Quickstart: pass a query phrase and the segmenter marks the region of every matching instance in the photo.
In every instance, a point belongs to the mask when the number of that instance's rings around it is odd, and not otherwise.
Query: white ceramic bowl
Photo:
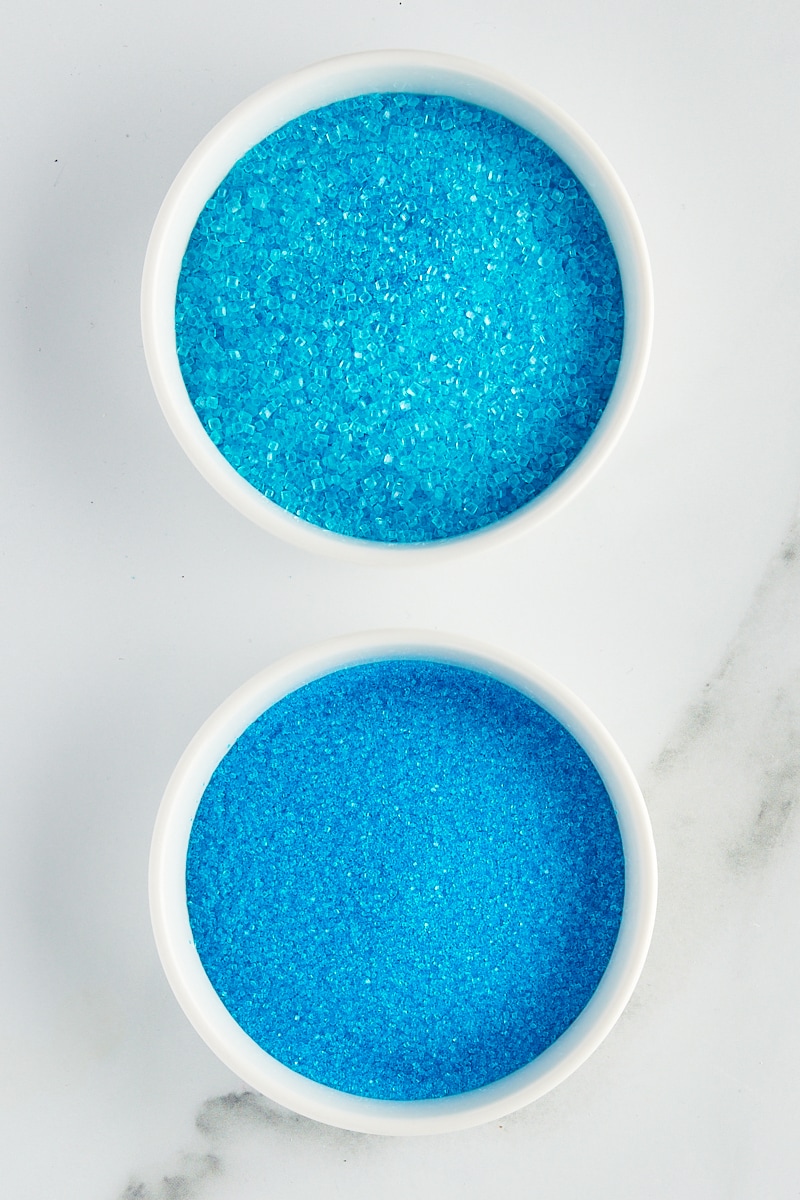
[[[619,1018],[638,980],[650,942],[656,904],[656,860],[649,820],[641,793],[628,765],[604,728],[576,697],[536,668],[485,647],[452,637],[403,631],[348,636],[296,653],[258,674],[223,703],[192,740],[170,780],[157,819],[152,846],[150,870],[150,904],[155,938],[166,975],[186,1015],[212,1050],[249,1085],[296,1112],[331,1125],[369,1133],[418,1134],[457,1130],[498,1118],[541,1096],[568,1076],[593,1052]],[[625,896],[619,935],[608,966],[593,996],[571,1026],[535,1060],[504,1078],[468,1093],[432,1100],[406,1101],[374,1100],[343,1093],[299,1075],[273,1058],[249,1037],[228,1012],[209,981],[193,943],[186,898],[186,856],[194,816],[211,775],[230,746],[257,717],[286,694],[341,667],[391,658],[418,658],[464,666],[494,677],[527,694],[558,719],[585,749],[601,777],[613,803],[621,835],[625,865]]]
[[[142,323],[145,354],[155,390],[174,435],[205,478],[242,513],[273,533],[306,548],[356,560],[381,563],[432,560],[475,547],[491,545],[518,534],[559,507],[587,481],[612,449],[629,417],[641,385],[649,352],[652,328],[652,285],[645,242],[630,199],[603,154],[572,120],[535,91],[488,67],[448,56],[410,51],[385,51],[353,55],[323,62],[273,83],[243,102],[216,126],[193,153],[171,187],[156,220],[146,256],[142,292]],[[338,535],[301,519],[272,502],[237,473],[207,435],[187,394],[177,358],[174,314],[177,285],[183,256],[193,229],[206,202],[236,162],[254,145],[298,115],[336,101],[377,91],[443,94],[493,110],[540,137],[565,161],[587,189],[604,220],[617,256],[622,282],[625,322],[622,354],[614,388],[599,423],[581,452],[554,482],[528,504],[481,530],[451,538],[413,544],[392,544]]]

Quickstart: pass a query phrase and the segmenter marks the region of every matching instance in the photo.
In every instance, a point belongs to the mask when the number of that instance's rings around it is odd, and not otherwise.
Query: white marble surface
[[[2,60],[2,442],[3,781],[0,1129],[3,1193],[17,1200],[300,1200],[310,1197],[600,1197],[615,1200],[787,1200],[800,1194],[799,996],[800,544],[794,523],[800,482],[797,364],[799,11],[790,4],[569,0],[557,5],[461,0],[230,0],[41,1],[4,8]],[[636,415],[608,466],[568,508],[512,546],[427,571],[358,570],[293,551],[247,523],[208,488],[173,441],[150,390],[138,338],[138,283],[148,231],[170,179],[203,133],[239,100],[287,70],[340,52],[409,45],[483,59],[531,83],[581,121],[611,158],[635,201],[652,251],[658,322],[651,367]],[[170,770],[195,728],[232,688],[287,650],[338,632],[408,624],[467,633],[535,660],[578,692],[610,727],[642,781],[652,813],[661,865],[661,903],[652,953],[632,1005],[598,1054],[556,1092],[501,1123],[445,1138],[389,1140],[336,1132],[289,1115],[245,1092],[192,1032],[163,980],[148,926],[146,868],[151,825]]]

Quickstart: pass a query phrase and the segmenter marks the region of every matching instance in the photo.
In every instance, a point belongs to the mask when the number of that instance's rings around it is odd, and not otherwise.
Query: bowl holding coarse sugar
[[[159,812],[151,852],[150,893],[154,933],[165,972],[184,1011],[208,1046],[248,1084],[298,1113],[336,1126],[373,1133],[414,1134],[467,1128],[496,1118],[535,1099],[563,1080],[593,1052],[621,1014],[638,979],[650,941],[656,897],[656,865],[649,820],[635,778],[608,734],[580,701],[538,669],[485,647],[446,636],[401,632],[350,636],[293,655],[258,675],[226,701],[198,732],[173,773]]]
[[[240,105],[205,138],[178,175],[159,213],[149,245],[141,294],[144,344],[151,377],[169,424],[192,461],[223,496],[260,526],[307,548],[377,563],[439,556],[504,540],[552,512],[589,478],[615,444],[637,399],[649,351],[652,321],[651,283],[646,248],[631,202],[604,156],[574,122],[537,93],[488,67],[440,55],[386,50],[323,62],[272,84]]]

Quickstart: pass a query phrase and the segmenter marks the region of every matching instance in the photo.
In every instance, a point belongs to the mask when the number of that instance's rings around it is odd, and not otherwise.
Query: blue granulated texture
[[[195,944],[211,983],[236,1021],[263,1049],[300,1074],[345,1092],[376,1098],[411,1100],[463,1093],[507,1075],[535,1058],[569,1026],[590,999],[606,967],[617,937],[624,895],[624,862],[618,826],[607,792],[588,756],[564,727],[538,705],[509,686],[470,670],[424,661],[399,660],[348,668],[312,682],[278,702],[248,727],[217,767],[198,807],[187,857],[187,900]]]
[[[604,410],[617,374],[623,334],[623,304],[618,262],[599,211],[568,167],[545,143],[497,113],[450,98],[403,94],[358,96],[306,114],[266,138],[236,163],[201,213],[186,250],[176,297],[177,352],[188,393],[205,430],[232,466],[266,497],[312,524],[362,539],[407,543],[454,537],[490,524],[532,500],[563,472],[583,447]]]

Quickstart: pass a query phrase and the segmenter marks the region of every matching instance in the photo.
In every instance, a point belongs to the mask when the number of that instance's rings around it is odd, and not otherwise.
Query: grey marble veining
[[[4,179],[0,219],[0,458],[0,729],[3,735],[0,856],[0,1191],[16,1200],[463,1200],[529,1200],[798,1200],[800,1106],[800,946],[798,777],[800,552],[796,527],[783,542],[800,490],[796,333],[800,308],[799,6],[780,4],[563,0],[557,5],[478,0],[294,0],[292,6],[266,0],[140,0],[136,5],[45,1],[7,7],[0,44]],[[616,167],[638,210],[653,260],[656,333],[644,391],[618,448],[584,491],[527,538],[438,570],[369,570],[317,559],[279,543],[229,509],[186,460],[165,424],[146,374],[138,328],[138,296],[147,237],[165,191],[197,141],[240,100],[288,71],[340,53],[408,45],[483,60],[542,91],[584,126]],[[207,715],[243,681],[287,652],[339,634],[390,626],[441,629],[484,641],[538,664],[574,689],[604,721],[640,776],[653,819],[661,872],[660,906],[651,954],[632,1002],[598,1052],[560,1088],[501,1122],[446,1137],[392,1140],[351,1135],[302,1120],[249,1093],[208,1051],[178,1009],[156,957],[147,908],[147,854],[157,805],[178,755]]]
[[[716,863],[721,873],[739,879],[754,871],[767,868],[784,841],[792,839],[800,796],[800,529],[796,523],[787,535],[756,592],[749,609],[720,666],[656,761],[647,795],[656,814],[667,819],[669,831],[679,836],[682,848],[701,855],[710,870]],[[687,840],[686,831],[693,830],[696,837]]]
[[[625,1154],[629,1128],[652,1135],[647,1154],[630,1162],[618,1196],[737,1198],[755,1197],[768,1182],[770,1197],[789,1196],[785,1153],[800,1168],[800,1157],[789,1143],[766,1155],[784,1116],[786,1082],[800,1073],[800,1044],[774,1045],[767,1034],[775,989],[800,997],[797,916],[785,920],[800,856],[798,773],[800,769],[800,644],[796,619],[800,602],[800,557],[795,526],[770,565],[719,668],[687,712],[650,771],[645,787],[660,853],[661,891],[656,936],[641,984],[615,1032],[591,1062],[553,1094],[502,1121],[469,1134],[399,1143],[325,1128],[290,1113],[244,1089],[207,1099],[196,1114],[193,1144],[179,1149],[160,1175],[134,1176],[118,1200],[253,1200],[290,1193],[292,1178],[301,1195],[310,1194],[314,1176],[328,1180],[331,1194],[405,1196],[411,1186],[425,1197],[441,1194],[436,1178],[417,1171],[411,1159],[446,1164],[453,1195],[480,1197],[491,1184],[511,1196],[526,1171],[532,1187],[556,1187],[579,1177],[566,1168],[574,1139],[591,1142],[599,1130],[618,1154]],[[664,1137],[656,1139],[652,1122],[636,1116],[637,1103],[663,1120]],[[728,1128],[710,1140],[705,1123],[714,1109]],[[769,1126],[773,1136],[757,1147],[749,1141],[755,1126]],[[688,1127],[674,1115],[697,1109],[701,1111]],[[676,1173],[674,1136],[679,1138],[684,1161]],[[609,1195],[609,1179],[600,1167],[600,1194]],[[759,973],[770,971],[766,989]],[[609,1109],[625,1121],[609,1120]],[[705,1057],[697,1054],[705,1036]]]

